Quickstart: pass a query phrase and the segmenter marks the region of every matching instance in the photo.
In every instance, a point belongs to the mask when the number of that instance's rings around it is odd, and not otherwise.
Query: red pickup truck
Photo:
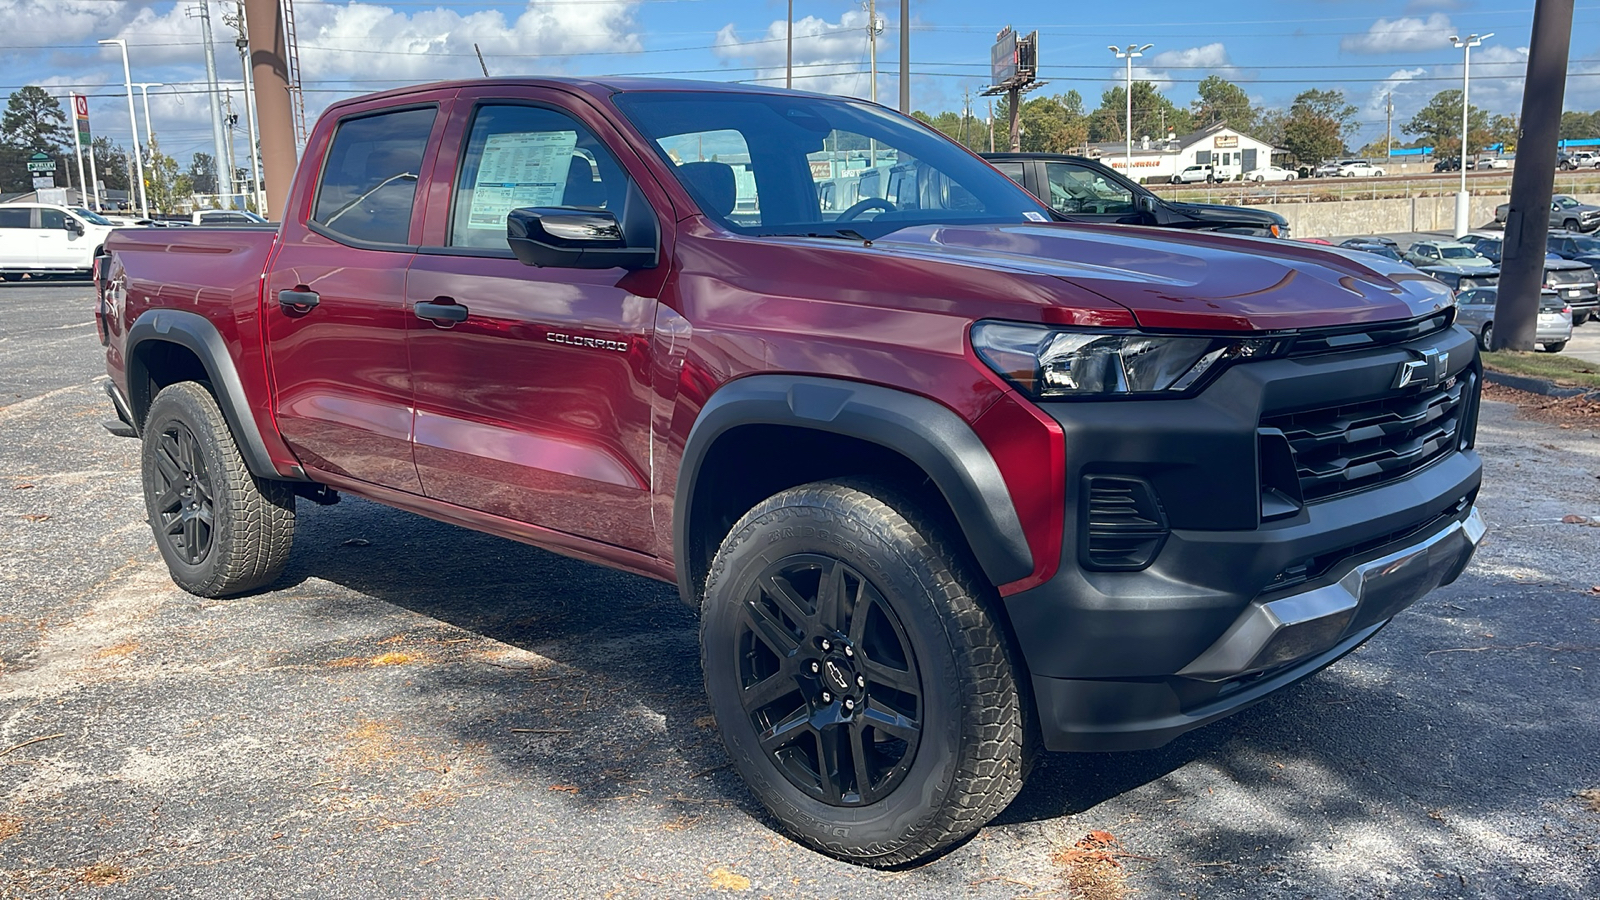
[[[871,103],[753,87],[632,80],[501,79],[426,85],[337,103],[310,137],[280,228],[119,230],[101,261],[100,326],[117,414],[142,437],[143,483],[157,544],[179,586],[208,597],[269,587],[290,554],[298,498],[329,502],[340,491],[673,583],[701,616],[705,686],[728,752],[748,785],[789,833],[819,850],[871,866],[915,862],[974,832],[1015,797],[1034,751],[1150,748],[1252,703],[1348,654],[1421,595],[1458,577],[1484,532],[1474,504],[1482,469],[1473,446],[1481,375],[1472,336],[1456,325],[1447,289],[1383,258],[1247,238],[1062,222],[1018,185],[935,131]]]

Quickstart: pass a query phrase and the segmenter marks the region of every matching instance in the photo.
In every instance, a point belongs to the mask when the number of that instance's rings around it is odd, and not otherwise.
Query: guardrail
[[[1406,199],[1424,197],[1453,196],[1459,188],[1458,172],[1416,176],[1390,176],[1371,178],[1346,178],[1332,177],[1276,182],[1227,182],[1208,185],[1145,185],[1167,200],[1246,206],[1283,203],[1311,203],[1354,200]],[[1600,194],[1600,171],[1557,172],[1554,192],[1565,194]],[[1468,189],[1476,195],[1510,195],[1511,173],[1505,170],[1468,173]]]

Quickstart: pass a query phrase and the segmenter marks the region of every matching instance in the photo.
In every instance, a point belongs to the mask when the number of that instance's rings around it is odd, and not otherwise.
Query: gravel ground
[[[1268,701],[1154,752],[1048,757],[1018,801],[973,840],[921,868],[884,873],[837,863],[781,838],[729,769],[700,692],[693,619],[670,587],[350,499],[330,508],[301,504],[296,557],[274,590],[231,601],[203,601],[173,588],[154,549],[139,498],[135,441],[111,436],[84,286],[0,285],[0,729],[0,898],[75,892],[111,897],[656,896],[910,897],[1600,897],[1600,793],[1600,703],[1600,528],[1561,522],[1566,515],[1600,521],[1600,427],[1525,421],[1509,402],[1486,403],[1479,439],[1489,471],[1480,504],[1492,530],[1475,563],[1456,584],[1430,595],[1353,656]]]

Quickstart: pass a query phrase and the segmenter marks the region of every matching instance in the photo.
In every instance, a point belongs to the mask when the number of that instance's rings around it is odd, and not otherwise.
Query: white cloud
[[[1340,43],[1341,50],[1347,53],[1369,55],[1442,49],[1451,46],[1448,37],[1457,32],[1447,14],[1436,12],[1425,18],[1405,17],[1394,19],[1379,18],[1363,35],[1344,37]]]
[[[863,73],[867,68],[868,47],[866,11],[846,11],[835,24],[810,15],[794,23],[794,88],[808,91],[863,97],[870,97],[871,77]],[[739,80],[760,80],[766,84],[782,85],[785,74],[786,40],[786,22],[778,19],[756,38],[741,40],[732,24],[725,26],[717,35],[713,52],[722,61],[741,63],[754,69],[750,73],[738,72]],[[894,77],[885,77],[885,68],[880,64],[878,89],[880,101],[891,101],[897,95],[898,83]],[[891,31],[886,30],[877,37],[881,57],[896,38]]]
[[[1214,42],[1206,45],[1183,49],[1164,51],[1149,57],[1149,65],[1134,64],[1132,73],[1134,80],[1151,82],[1159,90],[1167,92],[1177,85],[1177,78],[1198,79],[1214,74],[1231,80],[1240,78],[1243,72],[1232,63],[1223,42]],[[1110,80],[1116,84],[1124,84],[1127,78],[1126,62],[1114,69]],[[1176,74],[1171,70],[1180,69]]]
[[[6,43],[10,49],[21,49],[77,42],[93,36],[110,35],[129,17],[130,5],[121,3],[86,3],[79,0],[0,0],[0,22],[6,23],[5,30]]]

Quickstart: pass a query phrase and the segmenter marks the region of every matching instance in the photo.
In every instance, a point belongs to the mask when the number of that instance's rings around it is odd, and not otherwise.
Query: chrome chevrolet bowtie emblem
[[[1448,367],[1448,356],[1441,353],[1436,347],[1423,350],[1409,350],[1421,358],[1402,363],[1397,374],[1393,387],[1398,389],[1416,385],[1427,385],[1443,381]]]

